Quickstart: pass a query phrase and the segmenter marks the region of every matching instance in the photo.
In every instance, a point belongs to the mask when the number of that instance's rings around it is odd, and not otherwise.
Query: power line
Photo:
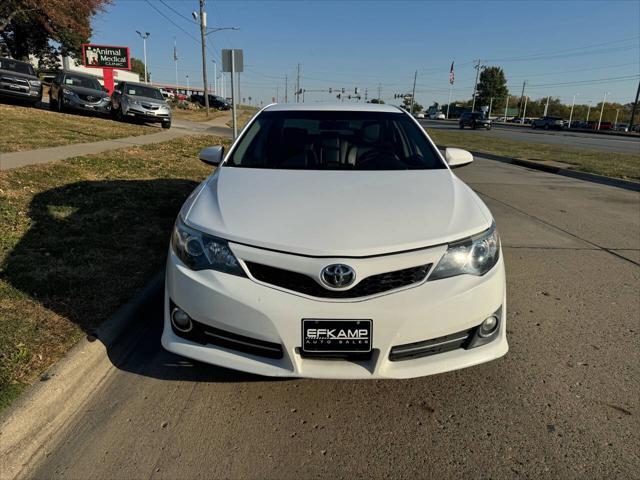
[[[192,24],[196,24],[197,26],[197,22],[191,18],[185,16],[166,3],[164,0],[159,0],[163,5],[169,9],[174,13],[188,22]]]

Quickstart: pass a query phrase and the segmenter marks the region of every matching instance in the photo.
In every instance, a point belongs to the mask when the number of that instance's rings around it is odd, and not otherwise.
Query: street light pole
[[[189,76],[188,74],[184,75],[186,76],[187,90],[187,95],[188,93],[190,88],[189,81]]]
[[[588,108],[586,120],[587,124],[589,122],[589,118],[590,114],[591,106],[592,101],[590,99],[588,102]]]
[[[575,104],[575,100],[577,95],[580,95],[577,93],[573,95],[573,99],[571,108],[569,121],[568,128],[570,129],[571,127],[572,117]]]
[[[474,68],[476,69],[476,74],[473,93],[472,104],[472,112],[475,111],[475,103],[476,99],[477,87],[479,76],[480,71],[483,67],[484,68],[481,64],[482,60],[478,59],[476,64]]]
[[[597,130],[600,130],[603,113],[604,107],[605,101],[606,103],[606,99],[607,95],[611,92],[605,92],[604,95],[603,102],[602,102],[600,115],[598,123]]]
[[[148,83],[147,62],[147,57],[146,42],[150,35],[150,33],[148,32],[143,33],[139,31],[135,32],[143,39],[144,69],[144,83]]]
[[[218,94],[217,77],[217,64],[215,59],[212,59],[212,61],[214,65],[214,94]]]
[[[505,103],[505,108],[504,121],[506,124],[507,119],[508,105],[509,99],[509,95],[507,95]]]
[[[410,113],[413,114],[414,103],[415,97],[415,93],[417,77],[417,71],[416,69],[414,76],[413,89],[412,93],[410,109]]]

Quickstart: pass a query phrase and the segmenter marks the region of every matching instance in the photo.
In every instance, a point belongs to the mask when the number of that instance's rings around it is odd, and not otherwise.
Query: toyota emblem
[[[354,281],[356,276],[354,270],[350,266],[343,264],[334,264],[324,267],[320,276],[323,283],[330,288],[342,288],[350,286]]]

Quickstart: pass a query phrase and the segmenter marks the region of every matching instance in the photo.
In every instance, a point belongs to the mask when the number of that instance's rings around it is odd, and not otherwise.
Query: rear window
[[[0,61],[0,69],[11,71],[18,73],[30,75],[35,76],[35,72],[33,68],[30,64],[10,59],[2,58]]]
[[[324,170],[397,170],[446,168],[439,156],[422,131],[408,115],[398,112],[293,111],[268,112],[259,115],[243,135],[234,151],[224,166],[231,167],[281,169]]]

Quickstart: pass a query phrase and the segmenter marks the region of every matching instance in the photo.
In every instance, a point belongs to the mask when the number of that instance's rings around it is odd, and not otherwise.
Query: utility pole
[[[382,87],[380,82],[379,81],[378,88],[378,97],[377,97],[379,101],[381,99],[381,95]]]
[[[528,97],[525,97],[525,100],[523,114],[521,122],[521,124],[524,124],[525,117],[526,113],[526,109],[527,105]]]
[[[148,32],[143,33],[139,31],[135,32],[143,39],[144,65],[144,84],[148,83],[147,62],[147,55],[146,42],[150,35],[150,33]]]
[[[589,122],[589,118],[590,114],[591,106],[592,101],[590,99],[588,102],[588,108],[586,120],[587,124]]]
[[[639,82],[637,91],[631,114],[628,125],[628,131],[631,132],[636,111],[638,105],[638,101],[640,96],[640,82]]]
[[[619,109],[616,109],[616,114],[613,126],[614,129],[617,130],[617,122],[619,113]]]
[[[491,115],[493,99],[493,97],[491,97],[490,100],[490,104],[488,113],[488,117],[490,120]]]
[[[176,90],[176,94],[179,87],[178,84],[178,57],[177,55],[176,40],[174,36],[174,50],[173,54],[175,66],[175,72]]]
[[[286,104],[288,101],[288,75],[285,75],[285,89],[284,100]]]
[[[413,88],[411,100],[410,109],[410,113],[413,114],[413,110],[415,97],[415,93],[417,77],[417,71],[416,69],[414,76]]]
[[[577,95],[580,95],[577,93],[573,95],[573,97],[572,106],[571,106],[569,122],[568,126],[569,130],[571,127],[572,117],[575,104],[575,100]]]
[[[301,66],[299,62],[297,65],[297,71],[296,90],[295,94],[296,96],[296,103],[299,103],[300,87],[300,68]]]
[[[214,67],[214,90],[213,92],[214,94],[218,94],[217,78],[217,64],[215,59],[212,59],[212,60]]]
[[[206,113],[207,119],[209,115],[209,104],[207,84],[206,54],[206,12],[204,11],[205,5],[205,0],[199,0],[199,17],[200,21],[201,43],[202,64],[203,84],[203,90]]]
[[[597,130],[600,130],[602,119],[604,107],[606,100],[607,95],[611,92],[605,92],[604,95],[603,102],[602,102],[600,115],[597,127]]]
[[[549,103],[550,99],[550,95],[549,97],[548,95],[545,107],[543,116],[547,116]]]
[[[519,108],[518,107],[519,110],[522,105],[522,104],[524,97],[525,86],[526,86],[527,81],[526,79],[523,83],[522,91],[520,99],[520,102],[518,106]],[[520,123],[524,123],[524,117],[522,117],[522,122]]]
[[[506,124],[507,120],[508,105],[509,99],[509,94],[506,98],[505,105],[504,121]]]
[[[476,64],[474,67],[476,70],[476,74],[473,93],[472,106],[472,113],[475,109],[476,96],[477,90],[477,86],[479,78],[479,74],[482,68],[484,68],[482,65],[482,60],[478,59]]]

